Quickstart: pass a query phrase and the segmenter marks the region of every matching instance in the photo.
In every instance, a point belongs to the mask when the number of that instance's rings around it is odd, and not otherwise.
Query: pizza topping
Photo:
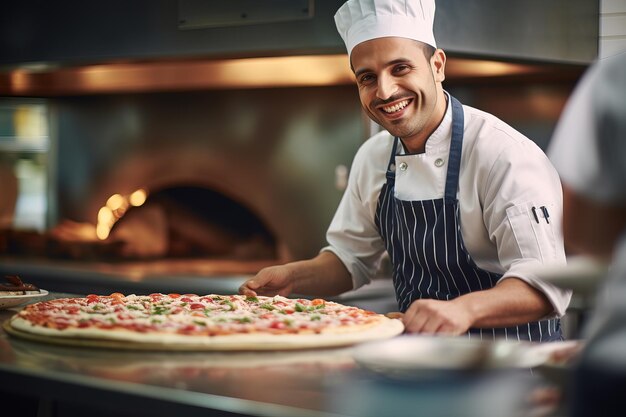
[[[377,314],[357,308],[318,299],[289,299],[281,296],[269,297],[247,297],[239,295],[224,296],[216,295],[199,296],[192,294],[180,295],[176,294],[124,295],[115,293],[110,296],[89,295],[83,298],[51,300],[26,306],[18,315],[34,325],[57,329],[78,328],[91,328],[125,330],[137,332],[157,331],[165,333],[209,336],[257,332],[276,333],[317,333],[334,329],[365,325],[375,322]]]

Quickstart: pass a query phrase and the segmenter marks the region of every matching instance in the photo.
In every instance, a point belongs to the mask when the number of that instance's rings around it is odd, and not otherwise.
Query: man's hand
[[[407,332],[458,335],[463,334],[471,328],[490,328],[515,326],[538,320],[554,311],[552,305],[544,294],[527,283],[520,279],[511,277],[499,281],[494,287],[487,290],[471,292],[449,301],[445,301],[430,299],[419,299],[414,301],[404,315],[403,321]]]
[[[256,276],[242,284],[239,288],[239,293],[248,296],[254,296],[258,295],[267,296],[281,295],[286,297],[293,292],[293,283],[294,279],[292,269],[287,265],[279,265],[265,268],[258,272]]]
[[[266,297],[275,295],[288,296],[293,293],[309,295],[324,296],[336,295],[352,289],[352,280],[348,271],[338,257],[331,252],[325,251],[312,259],[293,262],[283,265],[270,267],[262,269],[257,275],[240,286],[239,291],[242,295],[251,296],[261,295]]]
[[[431,299],[423,299],[414,301],[404,315],[403,320],[406,332],[411,333],[458,335],[464,334],[471,326],[470,311],[467,311],[463,306],[451,301],[443,301]]]

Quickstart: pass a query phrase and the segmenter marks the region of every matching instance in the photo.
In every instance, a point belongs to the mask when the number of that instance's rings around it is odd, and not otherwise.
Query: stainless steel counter
[[[401,416],[494,416],[525,415],[519,411],[529,408],[526,400],[528,391],[542,382],[528,371],[471,373],[444,373],[408,379],[396,379],[363,369],[352,359],[352,348],[313,350],[290,352],[251,352],[229,353],[213,352],[169,353],[117,351],[56,346],[22,340],[6,334],[3,330],[0,334],[0,394],[20,395],[21,404],[30,401],[37,402],[38,416],[50,415],[68,417],[81,415],[152,416],[297,416],[357,416],[362,417]],[[3,323],[20,308],[0,311],[0,319]]]

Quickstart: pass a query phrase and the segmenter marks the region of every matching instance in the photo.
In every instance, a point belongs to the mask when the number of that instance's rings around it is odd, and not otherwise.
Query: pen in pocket
[[[549,214],[547,208],[544,206],[540,207],[541,211],[542,210],[545,219],[548,224],[550,223],[549,220]]]
[[[533,206],[531,209],[533,216],[536,222],[539,223],[539,219],[538,216],[536,212],[536,208]]]

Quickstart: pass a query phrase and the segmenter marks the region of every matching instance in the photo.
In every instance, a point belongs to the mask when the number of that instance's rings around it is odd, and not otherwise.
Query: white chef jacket
[[[554,307],[554,314],[546,318],[564,315],[571,297],[571,291],[561,289],[539,279],[534,271],[541,264],[565,264],[565,258],[562,233],[560,227],[562,215],[562,195],[559,177],[546,156],[537,145],[494,116],[468,106],[464,106],[464,134],[458,194],[460,213],[461,232],[467,249],[479,268],[504,275],[500,278],[516,277],[525,281],[545,294]],[[352,165],[347,188],[327,232],[328,246],[321,250],[335,253],[352,275],[354,289],[369,283],[379,267],[385,248],[375,223],[375,214],[381,189],[386,180],[385,175],[394,137],[384,130],[368,139],[357,152]],[[452,106],[448,106],[443,121],[426,142],[425,153],[398,157],[396,163],[406,162],[407,166],[395,170],[395,197],[404,200],[443,199],[452,129]],[[550,217],[545,220],[541,206],[546,207]],[[538,223],[532,212],[532,207],[536,207]],[[399,147],[398,154],[405,155],[404,150]]]

